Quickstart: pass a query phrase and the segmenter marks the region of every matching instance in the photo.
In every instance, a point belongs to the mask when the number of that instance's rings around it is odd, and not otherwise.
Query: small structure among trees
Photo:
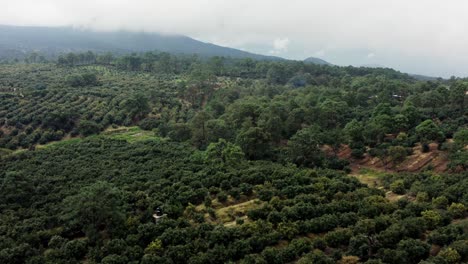
[[[164,214],[161,208],[159,207],[158,207],[153,215],[153,219],[154,217],[156,224],[161,219],[167,216],[167,214]]]

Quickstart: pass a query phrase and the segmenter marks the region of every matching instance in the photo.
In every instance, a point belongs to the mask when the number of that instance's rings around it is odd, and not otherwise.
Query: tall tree
[[[202,148],[206,147],[207,143],[208,132],[207,129],[207,123],[211,118],[211,116],[205,111],[200,111],[193,117],[191,121],[192,137],[192,143],[196,145],[197,147]]]
[[[111,184],[106,182],[99,181],[89,186],[83,188],[75,195],[67,197],[63,202],[61,217],[65,224],[71,228],[79,228],[83,231],[92,239],[98,239],[98,231],[106,230],[111,236],[113,231],[122,224],[124,218],[123,197],[123,193]]]
[[[435,123],[431,120],[425,120],[416,127],[416,133],[419,138],[421,142],[427,143],[429,141],[441,140],[445,138],[443,133],[437,124]]]
[[[321,133],[317,127],[308,127],[298,131],[288,142],[288,151],[291,161],[299,165],[309,167],[314,167],[321,166],[323,161],[323,154],[320,148],[322,144],[321,137]]]
[[[453,106],[457,108],[462,113],[464,113],[465,109],[465,101],[467,100],[468,96],[468,86],[467,82],[457,81],[450,88],[450,100]]]

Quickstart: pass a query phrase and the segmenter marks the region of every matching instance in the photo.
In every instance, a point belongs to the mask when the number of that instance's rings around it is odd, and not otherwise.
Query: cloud
[[[80,0],[0,0],[0,24],[65,26],[69,25],[97,30],[127,30],[184,34],[202,40],[262,53],[279,53],[286,58],[299,59],[306,58],[323,49],[326,53],[326,59],[340,65],[359,64],[365,63],[369,51],[378,51],[379,63],[408,72],[449,76],[453,74],[468,76],[468,17],[465,12],[468,8],[468,0],[452,0],[448,3],[440,0],[394,0],[390,1],[378,0],[356,0],[352,1],[334,0],[291,0],[286,3],[280,0]]]
[[[288,38],[278,38],[273,41],[273,49],[269,51],[272,54],[280,54],[285,52],[289,49],[288,48],[290,42]]]
[[[367,58],[370,59],[375,57],[375,54],[371,52],[372,53],[368,53],[367,55]]]
[[[325,50],[322,49],[314,53],[314,56],[317,57],[324,57],[326,53]]]

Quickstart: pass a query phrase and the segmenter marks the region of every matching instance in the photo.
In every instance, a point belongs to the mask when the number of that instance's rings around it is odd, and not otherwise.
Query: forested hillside
[[[189,141],[200,149],[205,149],[208,144],[222,138],[239,145],[249,159],[268,159],[278,161],[290,161],[307,167],[326,166],[342,169],[346,164],[334,158],[344,143],[351,148],[353,157],[360,158],[366,153],[388,164],[402,162],[416,144],[422,144],[424,152],[429,150],[429,143],[436,142],[439,148],[453,153],[451,169],[466,169],[459,151],[465,144],[467,118],[465,105],[468,82],[462,79],[453,79],[446,81],[420,81],[390,69],[357,68],[307,64],[300,62],[270,62],[218,57],[203,61],[195,57],[178,57],[164,53],[152,53],[115,57],[110,54],[97,55],[88,53],[60,55],[57,64],[1,64],[0,84],[2,103],[0,110],[1,139],[0,147],[12,150],[26,148],[71,136],[94,134],[112,125],[136,125],[176,141]],[[331,146],[332,159],[324,157],[323,145]]]
[[[468,261],[468,224],[466,217],[468,202],[467,98],[468,80],[459,78],[423,81],[390,69],[354,68],[289,61],[264,61],[220,57],[204,58],[155,52],[125,55],[85,53],[62,54],[55,62],[39,63],[34,55],[19,63],[3,63],[0,68],[0,263],[370,263],[460,263]],[[431,161],[412,173],[397,173],[416,149],[422,154],[436,151],[448,160],[444,172],[435,172]],[[357,171],[355,164],[366,159],[378,160],[380,172]]]

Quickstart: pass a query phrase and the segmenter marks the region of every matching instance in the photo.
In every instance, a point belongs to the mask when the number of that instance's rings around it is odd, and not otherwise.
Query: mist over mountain
[[[122,31],[104,32],[76,29],[69,27],[34,27],[12,26],[0,25],[0,58],[6,59],[17,58],[23,56],[28,53],[34,51],[43,53],[48,56],[55,56],[61,53],[70,52],[80,52],[85,51],[122,53],[152,51],[156,50],[158,51],[179,54],[196,54],[202,56],[220,56],[236,58],[249,58],[263,60],[278,60],[283,59],[278,57],[261,55],[199,41],[183,35],[173,35],[154,33]]]
[[[0,60],[5,59],[22,59],[29,53],[34,52],[38,52],[50,58],[54,58],[63,53],[92,51],[98,53],[111,52],[117,54],[126,54],[134,52],[157,51],[175,54],[183,54],[190,55],[195,54],[204,57],[221,56],[235,58],[249,58],[257,60],[286,60],[285,58],[258,54],[228,47],[221,46],[210,43],[200,41],[183,35],[148,32],[116,31],[96,31],[66,27],[52,27],[20,26],[0,25]],[[309,57],[303,60],[306,63],[334,66],[334,64],[322,59],[314,57]],[[366,64],[355,67],[384,68],[387,67],[377,64]],[[424,76],[424,79],[436,79],[436,77]]]

